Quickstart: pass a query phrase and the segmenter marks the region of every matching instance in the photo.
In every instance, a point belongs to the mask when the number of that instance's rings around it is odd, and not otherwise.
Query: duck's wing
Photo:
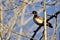
[[[40,18],[38,19],[43,20],[43,17],[39,16],[36,18]]]
[[[34,19],[39,23],[43,23],[43,18],[39,16]]]

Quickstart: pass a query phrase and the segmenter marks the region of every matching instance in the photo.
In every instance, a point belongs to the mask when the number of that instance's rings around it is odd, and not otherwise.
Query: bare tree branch
[[[54,17],[56,17],[60,13],[60,10],[55,13],[54,14],[50,16],[50,18],[47,19],[47,22],[50,20]],[[35,30],[33,35],[32,38],[34,38],[39,29],[41,28],[39,27]],[[33,39],[30,39],[30,40],[33,40]],[[42,24],[41,26],[43,26]],[[41,38],[43,38],[41,37]],[[43,24],[43,23],[42,23]]]
[[[51,20],[52,18],[57,16],[60,12],[60,10],[58,11],[52,15],[51,14],[50,18],[47,19],[47,21]]]

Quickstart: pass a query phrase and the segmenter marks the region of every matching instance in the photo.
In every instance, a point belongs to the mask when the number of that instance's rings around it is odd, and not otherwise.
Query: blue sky
[[[25,10],[25,14],[28,14],[28,15],[24,16],[24,19],[26,20],[29,19],[31,16],[34,16],[30,14],[27,13],[33,11],[33,10],[36,10],[36,11],[42,10],[43,8],[42,9],[40,7],[41,6],[41,2],[40,1],[38,2],[33,3],[34,4],[34,6],[31,5],[31,4],[28,4]],[[28,24],[22,26],[23,31],[24,31],[28,33],[30,28],[32,31],[31,31],[32,33],[29,34],[33,34],[33,31],[36,30],[37,27],[38,27],[33,21],[32,19],[28,22]],[[14,15],[14,10],[9,10],[4,12],[4,14],[3,14],[3,22],[4,24],[8,24],[8,20],[10,20],[13,16]],[[47,14],[51,14],[51,15],[54,14],[56,11],[60,10],[60,2],[57,3],[55,6],[50,6],[46,8],[46,12]],[[18,23],[21,20],[21,17],[19,15],[17,20],[18,20],[15,27],[15,30],[14,30],[15,32],[19,32],[20,29],[20,24]],[[8,7],[9,8],[11,9],[14,8],[14,5],[11,4],[9,3],[5,3],[6,0],[2,0],[2,4],[4,9],[3,10],[6,9],[4,7],[7,7],[3,5],[7,5]],[[39,32],[36,34],[35,38],[39,39],[41,36],[42,34],[41,30],[43,29],[43,27],[39,30]],[[49,35],[52,36],[54,30],[53,28],[51,29],[51,28],[47,27],[48,28],[48,32],[50,32],[48,33]],[[50,21],[55,28],[55,18],[52,19],[52,20],[50,20]],[[57,31],[57,37],[56,38],[57,38],[57,40],[59,40],[58,35],[60,35],[58,34],[60,32],[60,25]],[[22,2],[19,2],[20,0],[17,0],[17,2],[15,2],[16,5],[20,5]],[[43,11],[39,12],[39,16],[42,16],[43,17]],[[29,38],[22,37],[22,39],[21,40],[29,40]],[[12,35],[11,36],[13,36],[13,38],[10,39],[13,40],[15,35],[15,37],[18,38],[16,37],[17,35],[16,35],[12,33]],[[58,15],[58,18],[59,20],[58,20],[58,25],[60,23],[60,18],[59,17],[60,17],[60,15]],[[51,0],[51,2],[54,2],[55,0]],[[33,25],[36,25],[35,27]],[[31,28],[33,28],[32,30]],[[15,40],[17,40],[16,38]],[[47,17],[48,18],[48,16]],[[48,0],[47,0],[48,1]],[[43,5],[42,5],[43,6]],[[48,6],[48,5],[47,5]],[[36,27],[37,26],[37,27]],[[49,36],[48,36],[49,37]]]

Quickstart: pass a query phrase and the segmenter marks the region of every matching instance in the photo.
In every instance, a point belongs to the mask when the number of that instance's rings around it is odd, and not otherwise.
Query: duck
[[[31,39],[29,40],[34,40],[32,38],[34,38],[38,30],[43,26],[44,26],[44,18],[40,16],[39,17],[37,11],[32,11],[31,15],[32,13],[34,15],[33,18],[34,23],[38,25],[39,26],[34,32],[34,33]],[[50,22],[46,21],[46,25],[51,28],[53,28],[52,24]]]
[[[43,25],[44,27],[44,18],[40,16],[39,17],[37,11],[32,11],[31,15],[32,13],[34,15],[33,18],[34,23],[36,24],[41,28]],[[53,28],[53,27],[51,23],[46,21],[46,25],[51,28]]]

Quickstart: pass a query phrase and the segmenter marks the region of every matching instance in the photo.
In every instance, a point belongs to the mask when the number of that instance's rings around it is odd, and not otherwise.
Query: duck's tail
[[[52,24],[50,23],[48,23],[47,26],[50,26],[48,27],[53,28]]]

